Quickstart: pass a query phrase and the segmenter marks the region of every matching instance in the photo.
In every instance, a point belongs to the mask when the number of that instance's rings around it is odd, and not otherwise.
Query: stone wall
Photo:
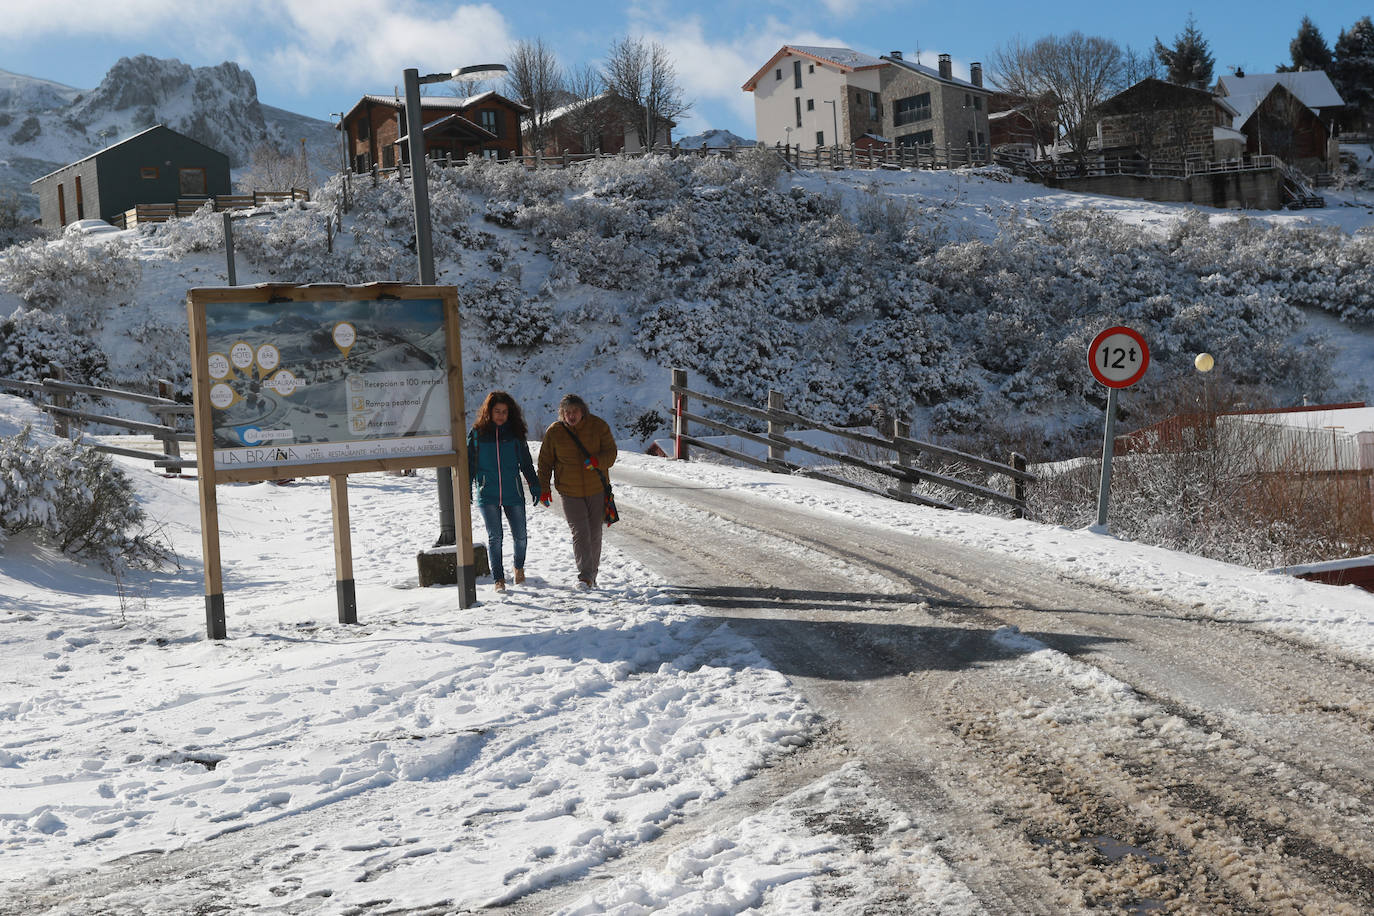
[[[1187,203],[1230,209],[1282,209],[1281,175],[1273,169],[1242,172],[1199,174],[1186,179],[1122,175],[1067,178],[1051,181],[1052,186],[1073,191],[1164,202]]]

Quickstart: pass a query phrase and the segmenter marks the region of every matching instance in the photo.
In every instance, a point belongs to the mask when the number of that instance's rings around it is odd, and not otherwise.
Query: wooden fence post
[[[688,435],[687,422],[682,415],[687,409],[687,399],[684,392],[674,391],[674,459],[684,461],[689,460],[688,447],[682,440],[683,436]],[[671,369],[672,385],[676,388],[686,389],[688,384],[686,371],[681,369]]]
[[[70,434],[70,428],[68,418],[60,414],[54,414],[54,431],[57,436],[64,438],[68,438]],[[52,396],[53,406],[64,409],[70,409],[69,398],[66,392],[60,391],[53,391]],[[60,364],[50,363],[49,368],[50,376],[57,381],[66,381],[65,369]]]
[[[1019,477],[1013,477],[1012,496],[1019,501],[1024,502],[1027,497],[1027,484],[1025,480]],[[1024,472],[1027,467],[1027,461],[1024,456],[1016,452],[1012,452],[1010,463],[1015,470]],[[1014,510],[1014,518],[1025,518],[1025,511],[1018,506]]]
[[[910,424],[893,417],[890,424],[892,438],[910,438]],[[903,449],[897,451],[897,466],[904,468],[910,468],[915,466],[910,452]],[[907,480],[898,481],[897,490],[902,496],[910,496],[913,492],[913,483]]]
[[[227,268],[227,285],[236,286],[236,270],[231,211],[225,210],[222,215],[223,221],[223,230]]]
[[[179,442],[174,434],[167,436],[161,440],[164,455],[175,458],[181,457]],[[167,379],[157,379],[158,396],[172,401],[174,393],[173,384]],[[167,411],[156,411],[162,425],[175,428],[177,414]],[[169,475],[180,475],[183,469],[182,465],[168,465],[165,472]]]
[[[781,411],[785,409],[784,395],[781,391],[769,390],[767,404],[770,415],[767,425],[768,436],[785,436],[788,427],[780,419],[776,419],[771,416],[774,411]],[[786,446],[770,444],[768,448],[768,458],[770,462],[785,462],[787,450]]]

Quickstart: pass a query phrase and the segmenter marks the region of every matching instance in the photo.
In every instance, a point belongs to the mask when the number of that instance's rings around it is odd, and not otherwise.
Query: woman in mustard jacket
[[[577,395],[568,394],[560,402],[559,419],[547,428],[542,441],[538,462],[538,477],[541,487],[539,502],[547,507],[551,499],[550,480],[560,494],[563,511],[571,532],[580,589],[596,588],[601,555],[605,497],[602,475],[608,473],[617,456],[617,449],[609,424],[589,412],[586,402]]]

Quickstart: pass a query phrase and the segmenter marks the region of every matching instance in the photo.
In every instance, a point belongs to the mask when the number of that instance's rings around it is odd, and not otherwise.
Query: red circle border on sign
[[[1089,347],[1089,357],[1088,362],[1090,370],[1097,381],[1107,387],[1120,389],[1132,386],[1142,378],[1148,367],[1150,360],[1149,348],[1143,336],[1133,329],[1125,326],[1114,326],[1103,331],[1096,335]],[[1142,362],[1136,373],[1127,379],[1119,381],[1109,380],[1101,374],[1096,366],[1094,356],[1100,343],[1106,338],[1116,334],[1124,334],[1134,340],[1141,348]]]

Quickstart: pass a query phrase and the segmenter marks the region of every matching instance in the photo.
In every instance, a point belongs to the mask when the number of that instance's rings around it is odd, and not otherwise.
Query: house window
[[[777,68],[775,72],[776,72],[776,80],[780,81],[783,77],[783,72],[781,68]]]
[[[933,130],[925,130],[901,136],[897,140],[898,145],[906,147],[919,146],[924,146],[933,144]]]
[[[207,185],[206,170],[202,168],[180,168],[179,173],[179,188],[181,196],[205,196]]]
[[[82,189],[82,182],[80,176],[75,176],[75,191],[77,214],[77,220],[84,219],[84,203]]]
[[[382,160],[383,167],[388,168],[394,167],[395,163],[395,150],[393,146],[385,146],[382,151]]]
[[[931,97],[929,91],[918,95],[896,100],[893,105],[894,127],[931,119]]]
[[[808,67],[808,73],[813,74],[814,74],[814,64],[809,64]]]
[[[983,106],[983,101],[982,97],[974,97],[973,102],[973,106],[975,110],[982,110]]]
[[[814,99],[808,99],[806,107],[808,111],[814,111]]]
[[[67,225],[65,198],[64,187],[59,183],[57,187],[57,191],[59,215],[59,222],[61,226]]]
[[[802,62],[798,60],[793,62],[794,68],[794,88],[802,88]]]
[[[355,158],[355,171],[360,173],[368,171],[367,154],[358,154]]]
[[[357,136],[359,140],[366,140],[369,136],[369,121],[365,118],[359,120],[357,124]]]
[[[795,115],[796,127],[800,128],[802,125],[802,116],[801,101],[798,96],[795,100],[796,116]]]
[[[824,134],[822,130],[816,132],[816,142],[818,146],[824,146]]]
[[[968,109],[973,107],[973,98],[971,94],[965,93],[965,99],[964,108]]]
[[[500,151],[498,149],[490,148],[482,149],[482,158],[487,159],[498,159]]]
[[[479,112],[479,122],[480,126],[494,134],[499,138],[501,136],[499,112],[493,109],[484,109]]]
[[[140,168],[140,176],[142,179],[153,180],[158,178],[159,172],[157,167],[151,166],[145,166]]]
[[[855,100],[856,106],[861,105],[863,100],[863,95],[862,91],[856,91]]]

